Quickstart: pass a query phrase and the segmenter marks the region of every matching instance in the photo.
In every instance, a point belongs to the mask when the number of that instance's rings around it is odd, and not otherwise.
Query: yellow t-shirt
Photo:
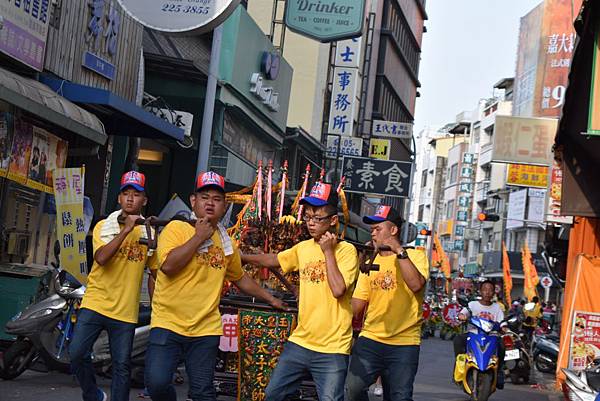
[[[137,323],[143,271],[146,265],[151,266],[156,264],[156,252],[151,258],[147,256],[148,249],[146,245],[142,245],[138,242],[142,234],[143,227],[138,226],[125,239],[119,249],[106,265],[100,266],[95,260],[88,277],[88,283],[81,307],[89,309],[108,317],[121,321],[133,323]],[[93,231],[93,254],[101,247],[107,244],[100,237],[102,227],[106,220],[101,220],[95,227]]]
[[[327,274],[324,254],[321,249],[319,244],[311,239],[299,243],[289,249],[278,254],[278,260],[284,272],[299,271],[300,275],[300,281],[298,323],[289,340],[303,347],[317,352],[346,354],[350,354],[352,335],[352,323],[351,295],[358,271],[358,261],[356,249],[351,244],[341,241],[336,247],[335,252],[337,265],[343,277],[347,289],[345,294],[337,300],[333,295],[327,281]]]
[[[223,335],[222,329],[221,316],[218,308],[224,280],[236,281],[241,279],[244,273],[242,269],[239,251],[234,244],[234,253],[229,256],[225,256],[219,234],[216,230],[211,238],[213,245],[204,253],[197,253],[183,269],[175,275],[170,277],[159,270],[157,276],[152,305],[151,327],[158,327],[170,330],[180,335],[192,337],[214,335]],[[195,228],[186,222],[174,221],[167,225],[159,236],[157,254],[161,266],[171,251],[189,241],[195,233]]]
[[[396,255],[386,256],[378,255],[373,263],[380,265],[380,270],[371,272],[370,275],[360,274],[353,297],[369,302],[365,322],[360,335],[375,341],[390,345],[419,345],[421,340],[422,308],[424,289],[415,294],[408,287],[402,277],[398,260]],[[429,278],[429,264],[424,250],[406,249],[410,259],[425,280]]]

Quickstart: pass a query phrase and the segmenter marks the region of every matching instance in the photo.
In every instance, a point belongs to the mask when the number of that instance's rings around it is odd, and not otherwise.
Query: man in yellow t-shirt
[[[93,240],[94,262],[88,277],[87,287],[78,316],[69,350],[73,372],[77,378],[82,389],[83,401],[105,401],[108,397],[96,384],[91,358],[92,347],[103,329],[108,332],[112,361],[111,401],[129,401],[130,377],[130,357],[137,320],[143,273],[145,266],[154,264],[154,256],[149,258],[147,246],[138,244],[143,234],[143,227],[135,225],[136,220],[140,218],[141,209],[147,202],[145,191],[145,175],[135,171],[129,171],[122,176],[118,200],[121,210],[113,213],[106,219],[98,222],[93,231]],[[119,223],[119,217],[124,218],[124,224]]]
[[[376,247],[387,246],[392,250],[379,252],[373,264],[379,265],[379,271],[372,271],[367,275],[361,273],[351,301],[355,316],[363,314],[366,308],[366,319],[359,338],[354,345],[346,385],[348,401],[368,401],[367,389],[376,381],[377,377],[382,376],[383,394],[384,399],[389,401],[412,400],[413,384],[418,365],[421,338],[422,308],[425,283],[429,275],[429,263],[423,250],[403,249],[399,237],[404,220],[391,206],[379,205],[374,216],[364,216],[363,222],[371,226],[373,243]]]
[[[342,401],[344,397],[344,386],[352,338],[352,324],[351,295],[358,271],[358,262],[356,249],[350,243],[339,241],[334,233],[338,218],[337,213],[338,195],[330,184],[316,183],[309,196],[302,199],[301,203],[305,208],[304,221],[312,238],[278,254],[254,255],[242,255],[243,262],[273,268],[280,266],[284,272],[299,271],[300,275],[298,318],[298,324],[285,345],[265,392],[265,401],[283,401],[286,397],[295,393],[304,376],[310,372],[316,385],[319,400]]]
[[[224,178],[213,172],[205,172],[197,178],[195,193],[189,197],[196,220],[195,227],[186,222],[172,221],[166,226],[159,237],[157,251],[161,269],[153,269],[156,280],[152,301],[152,314],[146,363],[146,383],[153,401],[176,401],[176,394],[171,382],[179,361],[184,359],[189,381],[189,395],[194,401],[205,400],[217,400],[213,384],[214,370],[220,336],[223,334],[219,304],[224,280],[230,280],[245,293],[263,299],[276,308],[283,309],[284,304],[261,287],[242,270],[239,251],[220,222],[225,213],[227,205],[225,199]]]

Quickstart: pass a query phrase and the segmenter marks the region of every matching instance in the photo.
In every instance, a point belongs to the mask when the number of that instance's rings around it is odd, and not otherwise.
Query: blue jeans
[[[310,350],[288,341],[273,372],[269,383],[266,389],[265,401],[283,401],[286,397],[295,393],[305,375],[310,373],[316,386],[319,401],[344,401],[344,383],[347,371],[349,355],[340,354],[331,354],[318,352]]]
[[[388,345],[360,336],[354,345],[346,385],[347,401],[368,401],[368,387],[375,382],[378,376],[382,376],[383,396],[385,401],[412,401],[413,385],[418,366],[420,346],[414,345]]]
[[[71,367],[82,389],[83,401],[98,401],[98,388],[96,382],[94,369],[91,360],[92,348],[102,330],[106,330],[108,334],[111,356],[112,368],[111,401],[128,401],[130,386],[130,358],[135,328],[135,324],[121,321],[107,317],[89,309],[83,308],[78,311],[77,321],[74,328],[73,338],[69,346],[69,351],[71,362]]]
[[[216,392],[213,384],[214,372],[220,336],[187,337],[163,328],[153,328],[150,332],[148,349],[146,359],[145,381],[153,401],[177,401],[176,393],[172,384],[173,376],[179,363],[183,358],[189,381],[189,396],[194,401],[209,400],[216,401]]]

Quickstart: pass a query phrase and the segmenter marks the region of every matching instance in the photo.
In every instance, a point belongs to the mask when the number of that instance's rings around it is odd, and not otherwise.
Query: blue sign
[[[105,60],[104,60],[88,51],[86,51],[83,56],[83,61],[82,66],[110,80],[114,80],[116,73],[116,66]]]

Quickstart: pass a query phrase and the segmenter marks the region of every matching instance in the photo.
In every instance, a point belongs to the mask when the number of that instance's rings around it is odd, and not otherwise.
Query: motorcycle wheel
[[[535,361],[535,366],[538,371],[545,373],[550,373],[554,372],[555,368],[553,368],[551,364],[546,362],[540,358],[541,353],[540,355],[536,356]]]
[[[493,377],[491,372],[474,371],[469,381],[469,384],[473,390],[473,392],[471,395],[471,401],[487,401],[491,394],[492,388]]]
[[[25,340],[18,340],[10,346],[3,355],[3,360],[4,368],[0,372],[0,378],[7,380],[12,380],[21,375],[27,369],[34,358],[35,354],[32,349],[34,345]]]

